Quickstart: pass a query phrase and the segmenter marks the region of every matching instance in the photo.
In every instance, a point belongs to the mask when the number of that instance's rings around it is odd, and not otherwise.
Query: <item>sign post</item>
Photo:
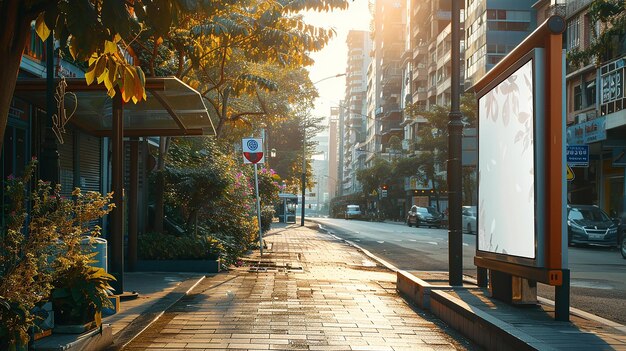
[[[263,256],[263,243],[262,234],[261,217],[260,200],[258,186],[258,163],[264,163],[263,142],[263,138],[243,138],[242,143],[244,160],[244,164],[254,164],[255,183],[256,199],[257,217],[259,229],[259,234],[260,256]]]

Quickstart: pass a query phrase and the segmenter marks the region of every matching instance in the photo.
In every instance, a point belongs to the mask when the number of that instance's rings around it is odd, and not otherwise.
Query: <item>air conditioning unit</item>
[[[582,113],[575,116],[575,123],[578,124],[583,123],[587,121],[587,115],[586,113]]]

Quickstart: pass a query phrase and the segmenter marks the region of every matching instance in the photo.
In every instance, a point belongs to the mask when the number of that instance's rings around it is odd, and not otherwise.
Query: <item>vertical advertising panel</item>
[[[537,191],[538,161],[536,157],[537,144],[544,144],[535,134],[536,117],[535,72],[537,61],[534,53],[523,58],[479,93],[478,108],[479,115],[478,132],[478,217],[477,221],[478,233],[478,250],[508,260],[519,258],[532,261],[537,260],[537,212]]]

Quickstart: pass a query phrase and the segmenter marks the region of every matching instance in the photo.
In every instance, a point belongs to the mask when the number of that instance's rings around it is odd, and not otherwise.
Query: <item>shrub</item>
[[[166,233],[147,233],[140,236],[138,242],[138,254],[139,258],[149,260],[214,260],[220,257],[222,250],[222,246],[218,240],[208,235],[191,235],[177,236]]]
[[[275,211],[273,207],[271,206],[264,206],[261,211],[261,228],[262,232],[266,232],[270,230],[271,228],[271,224],[275,215]]]
[[[91,224],[95,220],[110,212],[113,206],[110,202],[112,194],[104,196],[94,192],[82,193],[78,188],[74,190],[72,199],[67,199],[60,196],[60,184],[53,188],[48,182],[37,181],[29,198],[27,188],[31,181],[37,161],[33,160],[26,168],[22,177],[9,177],[5,183],[5,194],[9,202],[4,212],[8,223],[0,231],[0,349],[4,350],[26,343],[28,339],[27,330],[36,323],[32,310],[35,306],[47,300],[50,296],[54,281],[62,279],[63,274],[74,267],[91,262],[91,254],[84,254],[81,250],[80,242],[83,235],[99,236],[100,228]],[[31,203],[31,210],[27,212],[26,203]]]

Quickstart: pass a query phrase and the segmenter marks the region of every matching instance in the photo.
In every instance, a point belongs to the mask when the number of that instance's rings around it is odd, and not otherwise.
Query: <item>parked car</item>
[[[598,206],[592,205],[567,205],[568,244],[570,246],[577,243],[584,243],[597,244],[611,246],[615,246],[618,242],[618,232],[621,228],[619,219],[612,219],[602,210]]]
[[[477,223],[476,219],[477,215],[476,206],[462,206],[462,228],[470,234],[477,234]]]
[[[442,214],[437,211],[434,207],[421,207],[413,205],[408,213],[407,220],[407,225],[410,227],[414,225],[417,227],[424,225],[429,227],[433,227],[440,228],[442,223]]]
[[[345,219],[357,219],[361,218],[362,214],[359,205],[347,205],[345,215]]]

